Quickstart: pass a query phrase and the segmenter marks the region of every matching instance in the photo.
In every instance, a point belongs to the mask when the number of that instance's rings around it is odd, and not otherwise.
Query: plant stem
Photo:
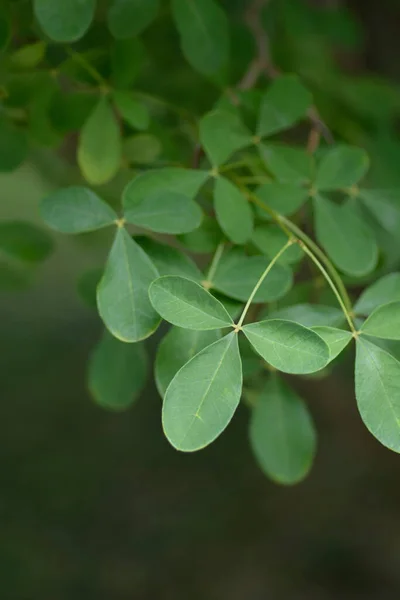
[[[346,318],[350,328],[353,334],[357,336],[357,332],[355,326],[342,298],[336,286],[332,280],[330,276],[322,264],[315,255],[307,246],[303,241],[299,241],[298,243],[303,250],[311,259],[321,272],[330,286],[337,299]]]
[[[236,327],[237,330],[241,328],[247,313],[256,294],[261,285],[275,264],[287,249],[296,241],[294,237],[290,237],[288,241],[275,256],[271,261],[259,279],[254,288],[245,306],[239,321]]]
[[[222,241],[218,246],[216,250],[209,268],[207,275],[207,284],[211,284],[217,268],[223,253],[225,245]]]

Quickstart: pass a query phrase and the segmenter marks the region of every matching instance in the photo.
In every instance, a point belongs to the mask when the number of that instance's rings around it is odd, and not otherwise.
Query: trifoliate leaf
[[[364,290],[354,307],[355,314],[367,315],[380,306],[380,305],[395,301],[400,301],[400,273],[391,273],[381,278]]]
[[[164,276],[154,281],[149,288],[149,296],[154,309],[166,320],[174,325],[185,328],[199,330],[218,329],[234,325],[232,319],[221,303],[200,285],[183,277],[171,276]]]
[[[238,188],[232,183],[224,177],[218,177],[216,181],[214,193],[214,205],[217,219],[221,228],[229,239],[236,244],[243,244],[247,242],[252,234],[254,217],[248,201]]]
[[[82,130],[79,142],[77,160],[83,175],[88,182],[93,185],[100,185],[108,182],[115,176],[119,169],[121,164],[122,150],[122,145],[120,128],[113,110],[107,98],[102,97],[89,117]]]
[[[237,334],[232,333],[205,348],[181,368],[175,376],[168,387],[165,395],[162,418],[164,431],[169,442],[178,450],[190,452],[203,448],[215,440],[229,424],[239,403],[242,389],[242,368],[238,345]]]
[[[390,302],[392,303],[385,304],[375,309],[361,327],[361,331],[366,334],[380,338],[396,340],[400,340],[400,302]]]
[[[123,228],[119,228],[106,265],[103,277],[98,288],[97,297],[99,313],[109,331],[120,340],[126,342],[137,342],[150,336],[157,328],[161,319],[151,305],[148,295],[148,289],[153,280],[158,277],[158,272],[146,254]]]
[[[288,386],[279,378],[275,376],[266,383],[252,412],[250,424],[250,442],[257,461],[264,472],[275,481],[285,485],[298,483],[307,475],[311,468],[316,450],[316,432],[312,419],[303,400]]]
[[[216,110],[205,115],[201,120],[199,124],[200,140],[207,156],[214,167],[218,167],[224,163],[236,152],[252,144],[253,140],[251,132],[244,126],[236,115],[231,113]]]
[[[365,151],[359,148],[345,145],[338,145],[327,151],[324,155],[318,167],[315,182],[315,187],[320,191],[324,191],[345,189],[357,184],[365,175],[369,167],[369,158]]]
[[[44,32],[54,41],[63,43],[74,42],[81,38],[88,30],[93,19],[96,6],[96,0],[34,0],[34,9],[35,15]]]
[[[172,0],[172,15],[180,36],[182,51],[186,59],[194,69],[205,75],[210,75],[217,72],[228,63],[229,55],[229,40],[228,21],[225,13],[219,4],[214,0],[176,0]]]
[[[112,0],[108,12],[107,20],[110,31],[115,38],[120,39],[132,38],[136,36],[149,26],[156,17],[159,9],[160,4],[159,0]]]
[[[208,346],[219,339],[220,335],[218,330],[202,331],[185,329],[178,327],[172,327],[159,345],[157,352],[155,364],[155,379],[157,387],[161,397],[163,397],[168,386],[180,368],[204,348]]]
[[[314,202],[316,234],[318,241],[338,268],[346,274],[357,276],[363,276],[373,271],[377,264],[378,256],[378,247],[373,233],[350,203],[339,205],[319,195]]]
[[[296,124],[300,120],[305,117],[312,103],[312,94],[305,88],[297,77],[293,75],[285,75],[274,80],[264,95],[261,103],[259,119],[257,130],[257,135],[262,136],[267,136],[289,128]]]
[[[326,343],[313,331],[294,322],[276,319],[272,319],[243,326],[243,331],[255,349],[267,362],[280,371],[293,374],[304,374],[316,372],[324,368],[329,361],[329,349]]]
[[[63,233],[73,234],[96,230],[110,225],[114,223],[118,217],[114,210],[107,204],[95,193],[88,188],[76,186],[72,186],[67,188],[63,188],[53,193],[42,201],[40,209],[43,220],[52,228]]]
[[[138,398],[146,382],[148,374],[148,360],[143,344],[128,344],[118,340],[106,331],[91,356],[88,369],[88,386],[95,402],[104,408],[117,411],[126,409]]]
[[[385,446],[396,452],[400,452],[400,407],[399,403],[400,391],[400,362],[379,347],[359,336],[357,344],[355,379],[357,404],[363,421],[371,433]]]

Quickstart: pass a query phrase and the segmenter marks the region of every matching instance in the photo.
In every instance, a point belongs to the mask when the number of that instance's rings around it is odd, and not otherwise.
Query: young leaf
[[[161,397],[164,397],[166,389],[180,368],[204,348],[218,340],[220,336],[219,331],[215,330],[203,331],[190,330],[177,327],[172,327],[165,337],[162,340],[158,347],[155,363],[155,380],[157,388]]]
[[[239,250],[235,250],[224,254],[218,266],[212,282],[212,287],[216,290],[230,297],[241,301],[246,302],[260,277],[268,265],[269,260],[261,256],[255,256],[249,257]],[[255,295],[254,302],[270,302],[278,299],[286,294],[292,285],[292,274],[290,270],[287,266],[279,264],[275,264]]]
[[[343,145],[338,145],[327,151],[318,166],[316,175],[315,186],[318,190],[323,191],[336,190],[349,188],[359,182],[365,175],[369,167],[369,158],[365,151],[359,148]]]
[[[364,323],[361,328],[362,332],[369,335],[385,339],[400,340],[400,302],[392,302],[381,306],[376,309],[372,313]]]
[[[244,126],[236,115],[228,112],[224,112],[220,110],[216,110],[205,115],[201,120],[199,124],[200,141],[213,167],[218,167],[224,163],[236,152],[252,144],[253,140],[251,132]]]
[[[290,215],[298,211],[307,199],[308,193],[307,189],[286,183],[271,182],[260,186],[256,192],[261,201],[268,205],[268,206],[282,215]],[[259,215],[269,219],[268,213],[259,209]]]
[[[378,258],[378,249],[374,235],[368,226],[360,217],[351,204],[338,205],[319,195],[314,202],[316,236],[321,245],[338,268],[346,274],[357,276],[363,276],[373,271],[376,266]]]
[[[363,203],[383,229],[395,235],[398,233],[400,226],[400,195],[399,190],[360,190],[359,195]]]
[[[129,203],[129,209],[125,209],[124,216],[128,222],[155,232],[173,234],[179,234],[186,233],[198,228],[201,223],[203,214],[199,206],[194,201],[180,193],[169,191],[157,191],[141,199],[131,195]]]
[[[233,325],[233,321],[223,305],[200,285],[183,277],[171,276],[164,276],[154,281],[150,287],[149,294],[152,305],[162,318],[177,326],[190,329],[201,330],[219,329]]]
[[[115,410],[123,410],[127,408],[137,399],[145,384],[148,376],[148,360],[143,344],[127,344],[118,340],[106,331],[94,351],[90,359],[88,369],[88,386],[95,402],[104,408]]]
[[[172,0],[172,14],[181,39],[181,45],[184,56],[194,69],[205,75],[210,75],[217,72],[229,61],[229,42],[228,21],[224,11],[215,0]]]
[[[150,336],[157,328],[160,322],[160,318],[151,305],[148,295],[148,289],[152,281],[158,277],[158,272],[145,253],[123,228],[119,228],[105,268],[104,274],[97,291],[97,300],[99,313],[109,331],[120,340],[126,342],[137,342]]]
[[[28,151],[28,141],[25,131],[16,127],[8,121],[0,117],[0,172],[12,172],[20,166],[27,157]]]
[[[150,114],[145,104],[134,98],[130,92],[122,91],[114,91],[113,96],[114,102],[123,119],[132,127],[139,130],[144,130],[148,128],[150,123]]]
[[[386,304],[392,301],[400,301],[400,273],[392,273],[387,275],[386,275],[375,282],[364,291],[354,306],[354,310],[356,314],[367,315],[382,304]]]
[[[187,278],[199,283],[205,278],[193,260],[182,251],[170,246],[159,243],[147,237],[135,238],[135,240],[143,249],[153,262],[161,276],[168,275],[173,275]]]
[[[50,236],[43,230],[29,223],[21,221],[9,221],[0,223],[0,253],[8,255],[12,258],[31,263],[36,263],[45,260],[52,252],[54,245]]]
[[[180,369],[171,382],[167,389],[164,400],[162,417],[164,432],[170,443],[178,450],[189,452],[198,450],[203,448],[215,440],[229,424],[239,403],[242,390],[242,368],[238,345],[237,335],[233,332],[202,350]]]
[[[291,320],[306,327],[323,326],[337,327],[345,323],[345,319],[341,310],[335,307],[318,304],[299,303],[276,310],[268,314],[268,318]]]
[[[250,424],[250,442],[257,461],[264,472],[275,481],[282,484],[295,484],[302,480],[310,471],[316,450],[316,431],[311,417],[303,400],[288,386],[279,378],[274,376],[265,385],[255,407],[252,412]]]
[[[69,43],[74,42],[83,37],[89,28],[94,16],[96,5],[96,0],[34,0],[34,13],[39,23],[43,30],[49,38],[57,42]]]
[[[210,253],[214,251],[222,240],[222,233],[215,219],[206,215],[203,219],[201,226],[195,230],[187,234],[180,235],[179,240],[189,251],[196,253]]]
[[[396,452],[400,452],[400,363],[388,353],[360,336],[357,340],[355,379],[357,403],[363,422],[372,434],[385,446]]]
[[[73,234],[96,230],[111,225],[119,218],[115,211],[96,194],[88,188],[75,186],[58,190],[43,200],[40,207],[41,216],[46,223],[54,229],[63,233]]]
[[[313,178],[314,168],[313,158],[305,151],[299,148],[277,144],[259,144],[260,155],[264,162],[269,172],[276,178],[278,182],[295,186],[301,186],[309,184]]]
[[[326,326],[315,326],[311,328],[325,341],[329,348],[330,354],[330,362],[333,360],[345,349],[352,339],[352,333],[344,330]]]
[[[273,81],[273,82],[265,93],[262,100],[257,131],[257,135],[261,136],[268,136],[291,127],[306,116],[308,110],[312,103],[312,94],[303,86],[298,77],[291,75],[284,75]]]
[[[136,36],[149,26],[156,17],[158,12],[160,3],[159,0],[112,0],[111,4],[108,11],[108,26],[112,35],[118,39],[123,39],[132,38]]]
[[[224,177],[218,177],[216,181],[214,193],[214,205],[218,222],[221,228],[229,239],[236,244],[243,244],[247,242],[252,235],[253,227],[253,213],[248,201],[236,186]]]
[[[85,178],[91,185],[100,185],[106,183],[114,177],[120,168],[122,152],[121,134],[119,126],[112,108],[107,98],[102,97],[89,117],[82,130],[79,142],[77,158],[78,163]]]
[[[313,331],[294,322],[276,319],[264,321],[243,326],[243,331],[255,349],[267,362],[280,371],[293,374],[304,374],[316,372],[324,368],[329,363],[329,349],[326,343]]]
[[[287,235],[276,225],[272,224],[270,225],[262,225],[255,228],[252,238],[252,242],[260,251],[271,259],[273,259],[282,247],[284,246],[288,239]],[[303,251],[298,244],[294,244],[288,248],[279,260],[280,263],[285,264],[290,264],[295,263],[302,259],[304,255]]]

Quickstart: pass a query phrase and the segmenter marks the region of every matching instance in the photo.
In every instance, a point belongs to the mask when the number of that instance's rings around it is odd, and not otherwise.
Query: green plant
[[[43,199],[40,210],[44,223],[62,234],[81,234],[112,226],[116,233],[104,268],[84,274],[78,288],[89,303],[96,305],[106,330],[89,363],[89,388],[98,404],[117,411],[131,405],[146,383],[147,361],[144,341],[157,330],[162,319],[173,325],[159,344],[155,365],[155,381],[163,401],[163,428],[173,447],[189,453],[209,445],[228,426],[242,397],[250,406],[250,440],[259,464],[270,477],[281,483],[296,483],[308,473],[316,450],[316,433],[305,404],[281,373],[302,376],[329,374],[333,362],[352,344],[356,346],[355,389],[360,416],[372,434],[387,447],[400,453],[400,280],[399,266],[400,193],[386,172],[389,189],[382,188],[382,176],[369,172],[369,156],[360,144],[378,153],[377,137],[391,130],[400,95],[397,88],[371,78],[352,80],[336,68],[332,58],[338,32],[348,31],[350,44],[358,44],[358,26],[346,11],[335,10],[336,26],[329,29],[322,12],[296,0],[284,3],[258,0],[224,8],[217,0],[111,0],[107,3],[93,0],[23,0],[0,2],[0,43],[4,67],[1,73],[0,170],[15,170],[29,154],[43,167],[43,148],[53,149],[51,168],[69,183]],[[21,221],[0,225],[0,249],[6,258],[0,265],[1,287],[24,287],[29,264],[46,259],[54,245],[47,232]],[[305,39],[318,55],[314,62],[306,57]],[[292,21],[297,19],[297,35],[289,40]],[[322,38],[309,31],[324,25]],[[358,89],[370,89],[359,102]],[[182,69],[183,75],[174,79],[174,70]],[[238,25],[244,11],[247,25]],[[285,72],[276,68],[271,52]],[[184,107],[176,101],[186,93]],[[139,75],[144,63],[149,74]],[[380,108],[372,99],[380,94]],[[147,49],[162,47],[152,55]]]

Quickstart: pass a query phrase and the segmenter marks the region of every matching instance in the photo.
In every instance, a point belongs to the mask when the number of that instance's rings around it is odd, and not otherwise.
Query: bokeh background
[[[163,438],[160,421],[160,400],[150,379],[143,395],[128,412],[115,415],[94,405],[84,385],[87,357],[101,334],[101,325],[95,314],[78,299],[75,282],[85,269],[103,264],[106,246],[103,234],[76,238],[56,237],[57,251],[37,273],[33,287],[22,293],[0,294],[0,596],[6,600],[262,600],[269,598],[276,600],[396,600],[400,594],[400,458],[379,445],[363,426],[356,410],[351,373],[351,356],[326,380],[296,381],[316,420],[320,443],[315,465],[308,479],[291,489],[270,484],[254,463],[247,440],[248,409],[242,405],[227,432],[208,448],[189,457],[174,451]],[[338,35],[340,39],[334,58],[346,74],[381,78],[393,93],[393,114],[400,114],[398,83],[400,76],[400,3],[396,0],[337,2],[309,2],[321,12],[343,5],[352,11],[353,30],[345,30],[344,22],[320,32],[307,33],[307,39]],[[16,172],[0,178],[0,219],[20,218],[39,223],[38,201],[57,184],[53,163],[40,153]],[[378,166],[391,181],[399,180],[400,146],[395,120],[356,119],[350,109],[336,126],[365,141],[380,159]],[[379,94],[373,99],[359,89],[354,99],[379,113],[387,108]],[[318,57],[314,59],[303,66],[318,79]],[[154,338],[147,343],[152,354],[158,341]]]

